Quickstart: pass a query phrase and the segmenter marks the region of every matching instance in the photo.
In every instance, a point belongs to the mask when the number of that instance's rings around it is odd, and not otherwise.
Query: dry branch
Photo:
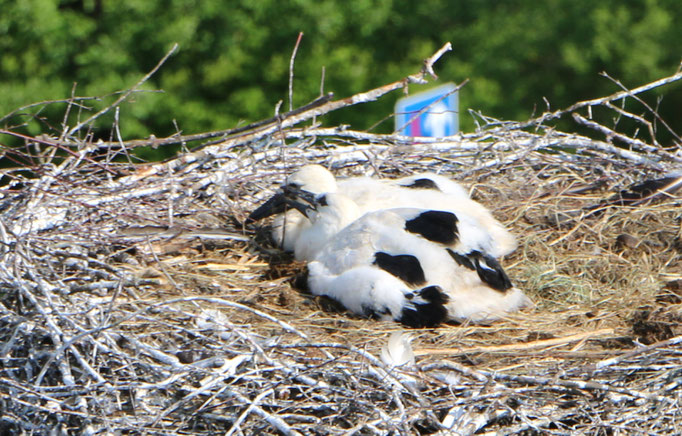
[[[682,79],[682,72],[679,71],[674,74],[638,87],[631,90],[625,89],[608,96],[575,103],[567,108],[543,114],[539,117],[520,123],[513,123],[508,126],[514,129],[519,129],[539,125],[543,125],[548,121],[557,119],[567,114],[571,114],[581,109],[595,107],[609,104],[616,101],[632,98],[644,92],[668,85]],[[661,119],[655,111],[650,110],[659,121]],[[664,125],[674,134],[666,124]],[[679,136],[675,135],[679,141]]]
[[[415,75],[341,100],[326,95],[308,105],[238,129],[158,139],[96,144],[70,137],[87,123],[66,128],[67,135],[26,139],[48,148],[44,157],[22,151],[26,160],[45,158],[35,178],[20,176],[12,169],[3,170],[11,185],[0,191],[0,430],[12,433],[105,432],[216,434],[511,434],[520,432],[602,434],[613,429],[639,429],[651,434],[675,434],[682,424],[680,329],[682,294],[663,284],[681,278],[680,197],[673,192],[648,199],[646,203],[610,204],[593,214],[594,208],[634,183],[677,169],[681,154],[630,137],[632,149],[625,150],[607,142],[548,129],[542,135],[522,130],[579,109],[598,105],[624,116],[611,103],[679,79],[677,75],[628,91],[585,102],[526,123],[489,125],[488,129],[446,138],[415,138],[301,124],[336,109],[372,100],[434,74],[433,65],[450,47],[445,44]],[[489,326],[462,325],[415,332],[416,366],[390,368],[379,359],[383,344],[399,326],[339,314],[289,285],[301,266],[288,262],[255,231],[237,224],[278,185],[289,169],[311,162],[323,163],[340,176],[365,174],[383,178],[430,170],[459,179],[520,237],[520,249],[504,262],[516,283],[535,299],[537,308]],[[145,165],[113,164],[106,153],[116,146],[128,151],[148,143],[206,141],[199,147],[165,162]],[[627,248],[616,243],[625,233],[640,242]],[[60,162],[48,150],[69,151]],[[596,129],[615,137],[617,130],[595,125]]]

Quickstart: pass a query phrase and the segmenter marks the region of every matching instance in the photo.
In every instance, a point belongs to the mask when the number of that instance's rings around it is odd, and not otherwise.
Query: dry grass
[[[163,164],[143,165],[111,162],[111,150],[99,145],[74,145],[79,152],[37,168],[34,179],[8,169],[0,209],[0,379],[0,432],[35,434],[470,434],[677,434],[681,433],[682,333],[682,211],[679,193],[634,206],[594,206],[635,182],[656,177],[680,164],[669,150],[614,151],[609,144],[548,129],[540,135],[504,125],[444,142],[405,145],[405,139],[332,129],[277,129],[243,132]],[[292,286],[302,268],[269,244],[263,233],[237,224],[273,191],[292,168],[315,162],[330,166],[338,176],[362,174],[387,178],[430,169],[459,180],[519,236],[520,247],[503,262],[513,280],[534,300],[537,306],[490,325],[450,325],[412,332],[416,366],[392,369],[378,358],[390,334],[401,329],[396,323],[359,319]],[[58,140],[50,146],[71,147]]]
[[[512,278],[536,301],[536,307],[488,326],[454,325],[412,332],[417,368],[389,369],[377,358],[389,334],[402,328],[397,324],[356,318],[291,286],[301,268],[250,230],[234,226],[281,182],[285,169],[309,162],[342,161],[333,167],[339,175],[373,173],[388,177],[431,168],[457,179],[464,158],[456,143],[436,149],[366,145],[355,161],[342,149],[288,146],[272,140],[253,149],[235,150],[176,177],[163,174],[141,177],[125,186],[128,194],[144,188],[153,194],[119,198],[121,185],[109,187],[75,173],[51,185],[44,201],[68,199],[69,219],[48,229],[20,234],[4,220],[2,315],[2,389],[11,394],[2,401],[4,428],[39,433],[51,428],[74,430],[207,434],[218,432],[313,434],[433,433],[453,415],[457,433],[537,431],[555,433],[629,433],[632,429],[670,435],[681,425],[678,407],[681,357],[676,343],[682,333],[679,290],[664,290],[665,284],[681,277],[679,196],[634,207],[609,207],[591,216],[584,211],[641,177],[626,167],[596,167],[579,155],[567,154],[570,164],[536,150],[510,163],[474,171],[462,182],[519,236],[520,248],[504,261]],[[631,248],[616,243],[622,233],[638,238]],[[218,182],[191,189],[208,174],[215,175]],[[94,208],[84,206],[94,193],[102,201]],[[592,187],[597,171],[600,183]]]

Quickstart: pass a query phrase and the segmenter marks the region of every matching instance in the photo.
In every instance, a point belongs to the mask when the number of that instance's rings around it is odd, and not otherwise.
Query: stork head
[[[299,188],[312,193],[318,194],[323,193],[336,192],[337,188],[336,180],[332,173],[322,166],[314,164],[304,166],[289,176],[283,186],[290,186]]]
[[[336,181],[333,175],[325,168],[319,165],[311,164],[301,168],[288,177],[285,182],[273,196],[249,215],[247,222],[254,222],[285,211],[292,208],[299,210],[304,216],[308,216],[308,211],[316,209],[315,195],[330,192],[335,192],[337,189]]]

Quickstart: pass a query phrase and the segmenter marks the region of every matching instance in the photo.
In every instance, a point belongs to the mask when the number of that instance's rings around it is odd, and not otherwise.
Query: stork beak
[[[247,218],[246,223],[252,223],[276,214],[283,213],[286,209],[286,203],[285,194],[279,190],[274,196],[269,199],[250,214]]]
[[[309,192],[293,186],[288,185],[284,185],[276,194],[255,210],[248,216],[246,223],[250,224],[276,214],[282,213],[291,208],[298,210],[306,217],[311,210],[316,210],[316,195]]]
[[[285,197],[289,200],[295,201],[302,202],[308,205],[308,209],[316,209],[317,203],[317,195],[293,185],[284,185],[281,189]],[[290,206],[294,207],[293,204]]]

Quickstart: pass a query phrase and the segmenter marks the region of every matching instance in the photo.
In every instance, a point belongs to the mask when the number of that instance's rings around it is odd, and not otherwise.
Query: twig
[[[242,431],[240,427],[242,423],[255,408],[259,406],[263,399],[268,396],[273,395],[274,391],[273,389],[269,389],[262,392],[258,395],[251,401],[249,405],[240,415],[234,422],[229,430],[225,434],[225,436],[232,436],[234,433]]]
[[[144,76],[132,87],[126,91],[116,100],[110,105],[104,108],[85,120],[76,124],[75,126],[68,130],[68,134],[64,136],[70,137],[84,126],[89,124],[113,108],[118,106],[124,101],[152,76],[166,61],[178,48],[178,44],[174,43],[172,47],[161,60],[157,63],[155,67]]]
[[[573,342],[583,341],[597,337],[612,335],[615,330],[608,328],[595,331],[576,334],[564,337],[513,344],[494,346],[483,346],[464,348],[426,348],[415,350],[414,354],[418,356],[429,355],[453,355],[468,354],[482,352],[512,352],[522,350],[541,348],[554,347],[569,344]]]
[[[607,152],[632,161],[636,163],[642,164],[661,170],[662,168],[661,164],[647,157],[641,156],[640,154],[605,143],[601,143],[597,148]],[[578,121],[596,128],[596,123],[593,123],[587,120],[578,114],[573,114],[573,117]],[[682,158],[662,153],[662,155],[666,155],[673,161],[682,161]],[[609,129],[601,127],[605,131]],[[596,142],[590,145],[595,146]]]
[[[682,79],[682,72],[678,71],[677,73],[672,75],[627,91],[621,91],[608,96],[576,103],[565,109],[558,110],[550,113],[545,113],[539,117],[520,123],[511,123],[508,127],[516,129],[521,129],[532,126],[541,125],[548,121],[559,118],[568,113],[571,113],[583,108],[602,105],[608,102],[612,102],[636,95],[674,82]]]
[[[609,102],[608,102],[603,105],[616,112],[622,116],[632,119],[642,124],[647,128],[651,141],[654,146],[655,150],[658,151],[660,146],[656,138],[653,124],[644,118],[640,116],[636,115],[624,110],[623,108],[616,106]]]
[[[678,141],[682,141],[682,138],[675,132],[672,129],[667,123],[659,114],[659,113],[637,95],[633,93],[624,86],[620,81],[613,78],[605,72],[600,73],[613,82],[618,86],[625,92],[629,93],[628,96],[634,99],[647,109],[658,122],[662,124],[671,135]],[[649,127],[652,138],[652,142],[657,145],[656,140],[654,136],[653,127],[650,122],[643,122]]]
[[[590,365],[589,364],[588,371],[598,371],[621,362],[641,354],[648,353],[652,351],[682,343],[682,336],[678,336],[646,346],[640,347],[634,350],[615,357],[603,360]]]
[[[646,392],[642,392],[632,389],[624,388],[591,381],[567,380],[545,377],[521,376],[485,371],[480,371],[484,374],[498,381],[511,381],[524,384],[535,384],[543,386],[558,386],[566,388],[603,391],[616,393],[638,398],[666,403],[670,404],[675,402],[673,399],[659,395]]]
[[[572,116],[578,123],[598,131],[603,134],[608,138],[614,138],[623,142],[632,147],[635,147],[644,151],[649,152],[657,153],[673,161],[682,162],[682,158],[676,156],[661,150],[657,147],[653,147],[640,140],[632,138],[601,125],[593,121],[588,120],[577,113],[573,113]]]
[[[439,60],[442,55],[448,51],[452,50],[452,46],[450,42],[445,43],[439,50],[430,57],[424,61],[424,68],[423,72],[427,73],[436,80],[438,77],[433,69],[433,64]]]
[[[332,99],[334,93],[328,93],[301,107],[294,109],[293,111],[235,128],[217,131],[196,134],[184,135],[175,135],[165,138],[154,138],[142,140],[119,141],[109,142],[103,141],[93,145],[97,149],[107,149],[112,147],[133,148],[148,146],[155,146],[159,147],[169,145],[193,142],[202,140],[215,139],[212,141],[191,149],[195,152],[203,148],[220,143],[226,138],[264,126],[278,122],[278,120],[293,116],[322,105]],[[176,159],[171,158],[166,161]]]
[[[249,404],[248,410],[252,411],[281,433],[290,436],[295,436],[300,435],[300,433],[292,429],[288,424],[278,417],[267,412],[256,404],[255,400],[251,401],[236,391],[229,391],[228,389],[227,394],[236,398],[244,404]]]
[[[115,174],[116,173],[101,163],[91,158],[86,156],[82,153],[75,151],[61,143],[61,140],[53,141],[46,139],[32,137],[21,133],[8,130],[0,129],[0,134],[4,134],[23,139],[30,142],[39,143],[51,146],[55,151],[60,150],[65,152],[70,155],[72,159],[78,159],[76,160],[84,159],[105,171]]]
[[[289,112],[293,111],[293,91],[294,69],[294,64],[296,55],[301,41],[303,36],[303,32],[299,32],[297,40],[290,59],[289,68]]]
[[[275,317],[257,309],[225,299],[206,297],[187,297],[183,298],[179,298],[153,304],[153,307],[158,307],[164,305],[173,305],[182,302],[191,302],[202,301],[235,308],[253,313],[261,317],[277,324],[286,331],[295,334],[303,339],[308,340],[308,336],[299,331],[289,324],[276,318]]]
[[[88,109],[86,106],[80,104],[79,102],[83,101],[100,100],[102,97],[73,97],[73,96],[67,99],[47,100],[29,104],[18,108],[1,117],[0,118],[0,123],[4,122],[16,114],[20,112],[33,107],[51,105],[49,104],[63,103],[67,104],[67,108],[70,105],[76,105],[81,108]]]
[[[392,91],[406,87],[410,83],[414,82],[423,83],[427,68],[423,68],[421,72],[404,79],[364,92],[342,99],[328,102],[301,112],[292,113],[282,117],[258,123],[258,128],[252,128],[246,133],[230,137],[213,147],[220,149],[228,149],[238,144],[245,144],[273,134],[280,129],[285,129],[318,116],[343,108],[375,100]],[[218,152],[211,147],[206,146],[194,150],[192,153],[166,163],[174,167],[190,160],[198,159],[199,150],[208,155]],[[425,66],[431,67],[449,48],[451,44],[447,44],[427,60]],[[147,172],[146,176],[157,173],[160,169],[156,164],[153,171]]]

